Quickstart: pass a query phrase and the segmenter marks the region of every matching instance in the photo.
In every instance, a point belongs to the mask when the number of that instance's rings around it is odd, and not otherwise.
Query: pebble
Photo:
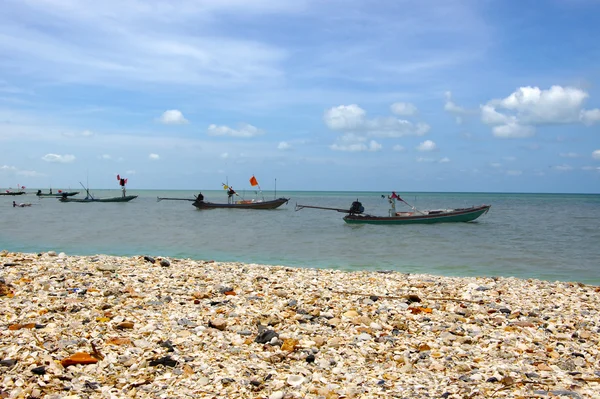
[[[482,277],[464,278],[398,273],[359,272],[178,259],[165,259],[148,257],[74,256],[51,251],[39,255],[1,251],[2,263],[13,265],[1,269],[0,280],[0,397],[63,398],[105,397],[166,398],[175,397],[290,398],[473,398],[562,397],[576,399],[596,398],[600,388],[600,288],[576,283]],[[149,267],[151,263],[177,265],[169,269]]]

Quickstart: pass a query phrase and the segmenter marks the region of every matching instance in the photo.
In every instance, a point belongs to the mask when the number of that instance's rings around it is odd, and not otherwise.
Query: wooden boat
[[[368,224],[391,225],[418,224],[448,223],[455,222],[471,222],[488,212],[492,205],[481,205],[464,208],[448,209],[424,210],[419,210],[407,203],[394,192],[388,198],[390,202],[391,206],[388,216],[375,216],[363,213],[365,209],[358,200],[352,203],[352,205],[349,209],[331,208],[303,205],[296,205],[296,211],[305,208],[332,210],[348,214],[342,218],[347,224]],[[403,202],[412,208],[412,212],[396,212],[395,205],[396,200]]]
[[[3,196],[14,196],[23,195],[27,193],[24,191],[18,191],[14,192],[6,190],[8,191],[4,192],[0,192],[0,195]]]
[[[288,202],[290,198],[285,198],[281,197],[273,200],[265,200],[267,201],[260,200],[256,201],[252,200],[242,200],[231,203],[214,203],[196,199],[192,204],[198,209],[204,210],[205,209],[227,208],[230,209],[275,209]]]
[[[102,198],[96,198],[90,197],[82,198],[78,198],[60,197],[58,201],[65,202],[76,202],[80,203],[99,202],[128,202],[138,197],[137,195],[131,195],[127,196],[116,197]]]
[[[40,189],[36,194],[36,196],[43,198],[60,198],[66,196],[68,197],[77,195],[80,192],[60,192],[60,191],[56,193],[42,193]]]
[[[410,212],[397,212],[391,216],[375,216],[364,214],[348,214],[342,219],[349,224],[393,224],[397,225],[402,224],[426,224],[439,223],[462,222],[469,222],[475,220],[489,211],[491,205],[482,205],[465,208],[432,210]]]

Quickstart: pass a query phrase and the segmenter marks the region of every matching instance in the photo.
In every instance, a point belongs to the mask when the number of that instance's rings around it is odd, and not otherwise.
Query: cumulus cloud
[[[469,112],[464,108],[459,106],[453,102],[452,98],[452,94],[449,90],[445,93],[446,101],[444,106],[444,110],[451,113],[462,115],[463,115]]]
[[[163,113],[159,119],[160,122],[164,124],[169,124],[174,125],[181,124],[185,124],[189,123],[187,119],[183,116],[182,112],[178,110],[168,110]]]
[[[149,155],[149,159],[152,160],[159,160],[160,158],[160,156],[159,155],[154,153],[150,153]]]
[[[62,155],[49,153],[43,156],[42,159],[43,160],[47,162],[60,163],[70,163],[74,161],[76,159],[74,155]]]
[[[531,126],[524,126],[519,124],[515,122],[510,122],[507,124],[493,127],[493,136],[500,138],[524,138],[531,137],[535,135],[535,129]]]
[[[595,123],[600,122],[600,109],[595,109],[591,110],[582,110],[580,113],[580,119],[583,123],[587,125],[591,125]]]
[[[596,150],[592,152],[592,158],[598,160],[600,160],[600,149],[598,150]]]
[[[400,102],[399,102],[392,104],[390,108],[392,112],[393,113],[400,116],[412,116],[416,114],[417,112],[417,107],[410,103]]]
[[[349,144],[341,143],[343,144],[334,144],[329,147],[335,151],[358,152],[363,152],[365,151],[374,152],[378,151],[382,149],[382,145],[373,140],[371,140],[368,144],[360,142]]]
[[[507,138],[521,138],[534,136],[536,125],[582,123],[590,125],[600,120],[600,109],[587,110],[582,109],[584,101],[589,97],[588,93],[578,88],[555,85],[546,90],[531,86],[521,87],[505,98],[491,100],[486,104],[480,107],[482,123],[494,126],[493,132],[496,137]]]
[[[436,143],[431,140],[426,140],[418,145],[417,148],[418,151],[427,152],[433,151],[437,149]]]
[[[283,141],[279,143],[277,149],[280,150],[287,150],[291,149],[291,145],[287,142]]]
[[[366,111],[355,104],[343,105],[331,108],[324,113],[324,123],[332,130],[347,132],[353,132],[359,134],[365,134],[370,136],[386,138],[394,138],[406,136],[423,136],[430,130],[430,126],[424,123],[420,123],[414,124],[409,121],[392,117],[380,117],[369,119],[366,116]]]
[[[234,129],[225,125],[221,126],[212,124],[207,128],[207,133],[212,136],[223,136],[243,138],[250,138],[258,136],[264,134],[264,131],[252,125],[248,124],[241,124],[238,129]]]

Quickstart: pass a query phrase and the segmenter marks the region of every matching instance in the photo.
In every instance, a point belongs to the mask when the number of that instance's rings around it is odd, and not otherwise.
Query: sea
[[[38,198],[32,193],[20,196],[0,196],[0,249],[18,252],[37,253],[48,251],[64,252],[68,255],[92,255],[147,256],[251,263],[309,268],[323,268],[350,271],[395,271],[405,273],[421,273],[448,276],[496,276],[539,279],[600,285],[600,195],[588,194],[458,193],[397,193],[407,202],[418,209],[456,208],[491,203],[491,210],[474,222],[422,225],[348,225],[342,219],[344,214],[332,210],[306,209],[296,211],[296,204],[347,209],[358,199],[363,205],[367,214],[388,215],[388,192],[326,192],[318,191],[238,192],[244,199],[286,197],[290,202],[275,210],[249,210],[227,209],[197,210],[190,201],[158,201],[159,197],[192,199],[198,191],[172,190],[128,190],[126,194],[140,196],[129,203],[63,203],[53,198]],[[223,190],[202,191],[206,201],[227,202],[227,196]],[[120,190],[92,190],[96,198],[120,196]],[[25,208],[12,208],[13,201],[33,204]],[[408,206],[398,203],[397,210],[411,210]]]

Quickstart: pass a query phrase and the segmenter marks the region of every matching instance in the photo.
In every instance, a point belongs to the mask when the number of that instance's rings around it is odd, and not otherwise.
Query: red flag
[[[400,200],[398,201],[402,201],[401,197],[398,196],[395,191],[393,191],[391,197],[389,198]]]
[[[251,186],[258,186],[258,184],[257,179],[253,176],[252,176],[249,181],[250,181]]]
[[[125,184],[127,184],[127,179],[128,181],[127,177],[125,180]]]
[[[58,193],[62,193],[62,190],[58,190]]]
[[[117,178],[117,180],[120,181],[120,176],[118,173]]]

